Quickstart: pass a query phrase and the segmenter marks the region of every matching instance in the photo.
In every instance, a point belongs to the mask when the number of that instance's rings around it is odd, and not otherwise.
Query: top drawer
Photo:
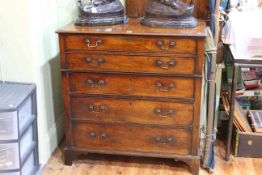
[[[65,35],[65,46],[66,50],[70,50],[93,51],[125,51],[148,52],[157,52],[161,51],[166,52],[171,52],[193,54],[196,52],[196,42],[194,39],[186,38],[162,37],[156,37],[134,36],[113,36],[95,35],[97,36],[89,35]]]
[[[30,96],[19,108],[17,111],[9,112],[4,112],[0,113],[0,141],[3,140],[15,140],[19,138],[19,134],[21,134],[31,123],[35,118],[35,116],[33,113],[32,104],[32,100]]]

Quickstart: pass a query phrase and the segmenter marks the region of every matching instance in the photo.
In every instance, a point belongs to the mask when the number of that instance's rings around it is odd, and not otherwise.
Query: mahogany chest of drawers
[[[204,50],[205,26],[204,22],[199,22],[198,27],[191,29],[171,29],[149,28],[140,25],[138,20],[130,19],[129,24],[112,26],[86,27],[81,27],[70,25],[58,31],[59,35],[61,60],[62,83],[65,108],[65,129],[66,133],[65,164],[70,165],[77,154],[86,153],[96,153],[154,157],[171,158],[184,161],[191,166],[194,174],[198,174],[200,157],[199,152],[199,142],[200,104],[202,80],[202,73]]]

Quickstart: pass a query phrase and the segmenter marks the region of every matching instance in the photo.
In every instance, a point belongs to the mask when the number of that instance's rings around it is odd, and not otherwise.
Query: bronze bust
[[[188,4],[188,3],[181,2],[180,0],[148,0],[148,2],[146,8],[145,16],[142,20],[141,23],[148,26],[153,27],[164,27],[185,28],[191,28],[196,27],[197,23],[197,20],[193,17],[192,17],[194,9],[194,4],[193,6],[192,2]]]
[[[116,24],[127,23],[127,17],[126,17],[124,8],[122,4],[119,0],[91,0],[91,2],[89,3],[83,4],[80,0],[79,5],[79,15],[75,22],[76,25],[86,26],[87,25],[94,25],[92,26],[101,25],[112,25]]]

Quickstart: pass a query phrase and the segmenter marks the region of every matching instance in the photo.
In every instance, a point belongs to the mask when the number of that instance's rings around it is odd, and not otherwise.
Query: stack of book
[[[251,126],[250,125],[248,121],[247,114],[242,108],[237,100],[235,100],[235,107],[234,114],[234,118],[233,122],[236,127],[242,132],[252,132]],[[226,111],[229,115],[230,108],[230,105],[229,98],[227,94],[223,94],[222,97],[222,101],[224,105]]]
[[[243,105],[241,101],[241,104],[237,98],[235,101],[234,118],[233,122],[235,126],[239,131],[244,132],[251,132],[262,133],[262,110],[244,110],[242,106]],[[223,94],[222,97],[222,101],[224,105],[226,111],[229,115],[230,107],[230,102],[228,94]]]
[[[262,111],[260,110],[250,110],[249,113],[250,120],[252,124],[252,129],[253,127],[254,132],[262,133]]]
[[[262,133],[262,86],[261,82],[262,78],[262,68],[241,68],[238,73],[237,88],[235,103],[234,118],[233,122],[235,126],[239,131],[244,132],[253,132]],[[223,83],[227,86],[222,94],[222,101],[224,105],[225,110],[229,115],[230,107],[230,102],[229,98],[231,94],[227,94],[230,93],[230,86],[233,81],[229,79],[233,75],[227,70],[226,78],[223,79]]]
[[[243,84],[242,88],[238,88],[237,93],[236,91],[237,96],[258,96],[262,95],[262,87],[261,80],[262,70],[260,69],[252,69],[242,68],[241,71],[240,75],[239,75],[241,79],[242,84]]]
[[[260,83],[261,83],[260,79],[257,74],[256,71],[257,70],[249,70],[247,71],[241,71],[241,76],[246,90],[251,89],[255,89],[260,87]]]

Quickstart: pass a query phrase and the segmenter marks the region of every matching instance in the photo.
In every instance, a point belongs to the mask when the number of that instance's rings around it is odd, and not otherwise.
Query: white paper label
[[[92,13],[97,13],[97,11],[96,7],[92,7],[91,10]]]

